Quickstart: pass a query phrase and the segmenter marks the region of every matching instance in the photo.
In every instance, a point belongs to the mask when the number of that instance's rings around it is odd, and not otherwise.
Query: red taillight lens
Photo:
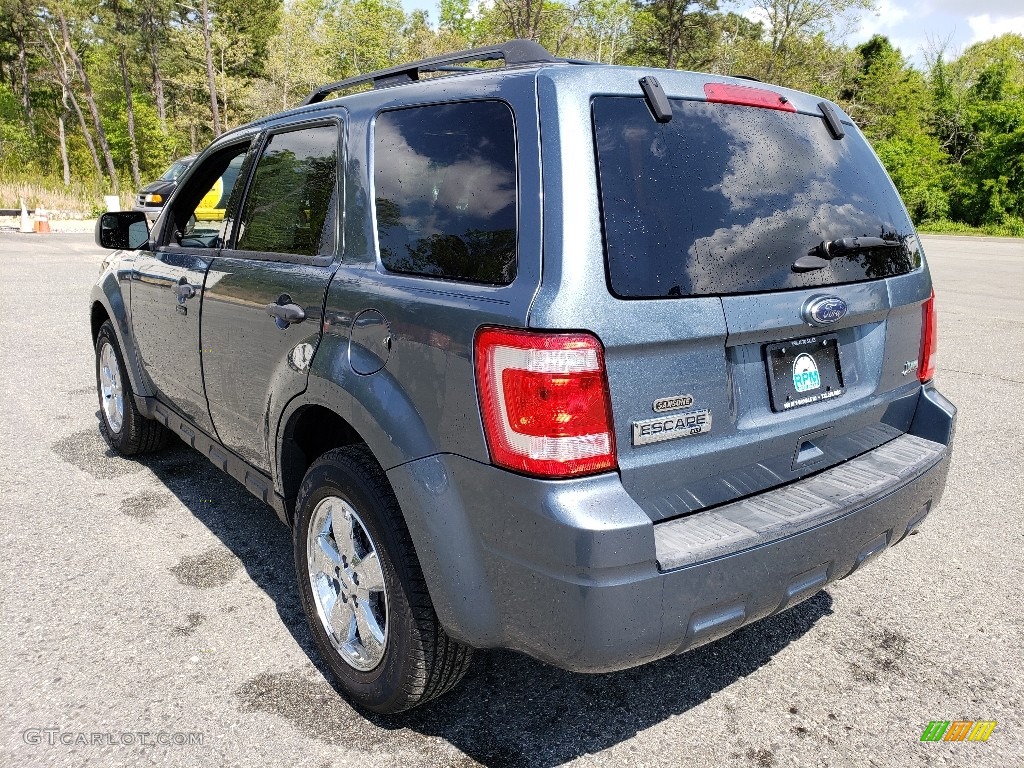
[[[513,470],[546,477],[568,477],[610,470],[616,468],[614,439],[602,347],[596,338],[587,334],[556,334],[485,328],[478,333],[475,344],[475,366],[485,433],[494,464]]]
[[[787,98],[776,92],[767,89],[719,83],[706,83],[704,87],[705,94],[708,102],[740,105],[796,112],[795,107]]]
[[[937,327],[935,307],[935,295],[933,290],[930,296],[924,303],[922,307],[922,328],[921,343],[919,355],[918,377],[922,384],[932,379],[935,373],[935,359],[937,348]]]

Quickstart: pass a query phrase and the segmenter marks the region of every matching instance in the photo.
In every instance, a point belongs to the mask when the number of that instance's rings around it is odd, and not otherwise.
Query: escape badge
[[[711,431],[712,417],[709,409],[700,410],[661,416],[655,418],[632,422],[632,441],[634,446],[650,444],[673,439],[694,436]]]

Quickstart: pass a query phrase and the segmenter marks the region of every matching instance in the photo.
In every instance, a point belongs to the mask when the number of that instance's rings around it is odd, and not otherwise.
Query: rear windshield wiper
[[[848,237],[827,241],[823,241],[809,251],[807,255],[799,258],[793,265],[793,270],[797,272],[806,272],[827,267],[830,260],[862,251],[878,248],[897,248],[902,246],[902,240],[891,240],[875,237]]]

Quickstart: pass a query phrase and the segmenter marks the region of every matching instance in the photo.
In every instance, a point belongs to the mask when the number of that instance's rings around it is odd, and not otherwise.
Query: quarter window
[[[332,255],[335,248],[335,225],[338,130],[335,124],[274,134],[269,137],[257,164],[240,220],[236,249],[257,252],[288,254],[307,256]]]
[[[381,262],[391,271],[471,282],[503,285],[511,283],[516,273],[516,219],[517,181],[514,120],[509,106],[498,101],[477,101],[386,111],[377,117],[374,134],[374,168],[376,219]]]

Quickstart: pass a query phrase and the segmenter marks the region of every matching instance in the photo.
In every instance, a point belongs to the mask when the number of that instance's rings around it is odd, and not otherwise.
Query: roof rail
[[[530,64],[563,62],[570,61],[552,55],[535,41],[524,39],[515,39],[498,45],[475,48],[413,62],[353,77],[324,85],[314,91],[303,101],[301,106],[318,103],[334,92],[353,86],[371,82],[375,89],[405,84],[419,80],[420,72],[445,72],[470,71],[475,68],[451,66],[460,62],[475,61],[504,60],[506,66]]]

